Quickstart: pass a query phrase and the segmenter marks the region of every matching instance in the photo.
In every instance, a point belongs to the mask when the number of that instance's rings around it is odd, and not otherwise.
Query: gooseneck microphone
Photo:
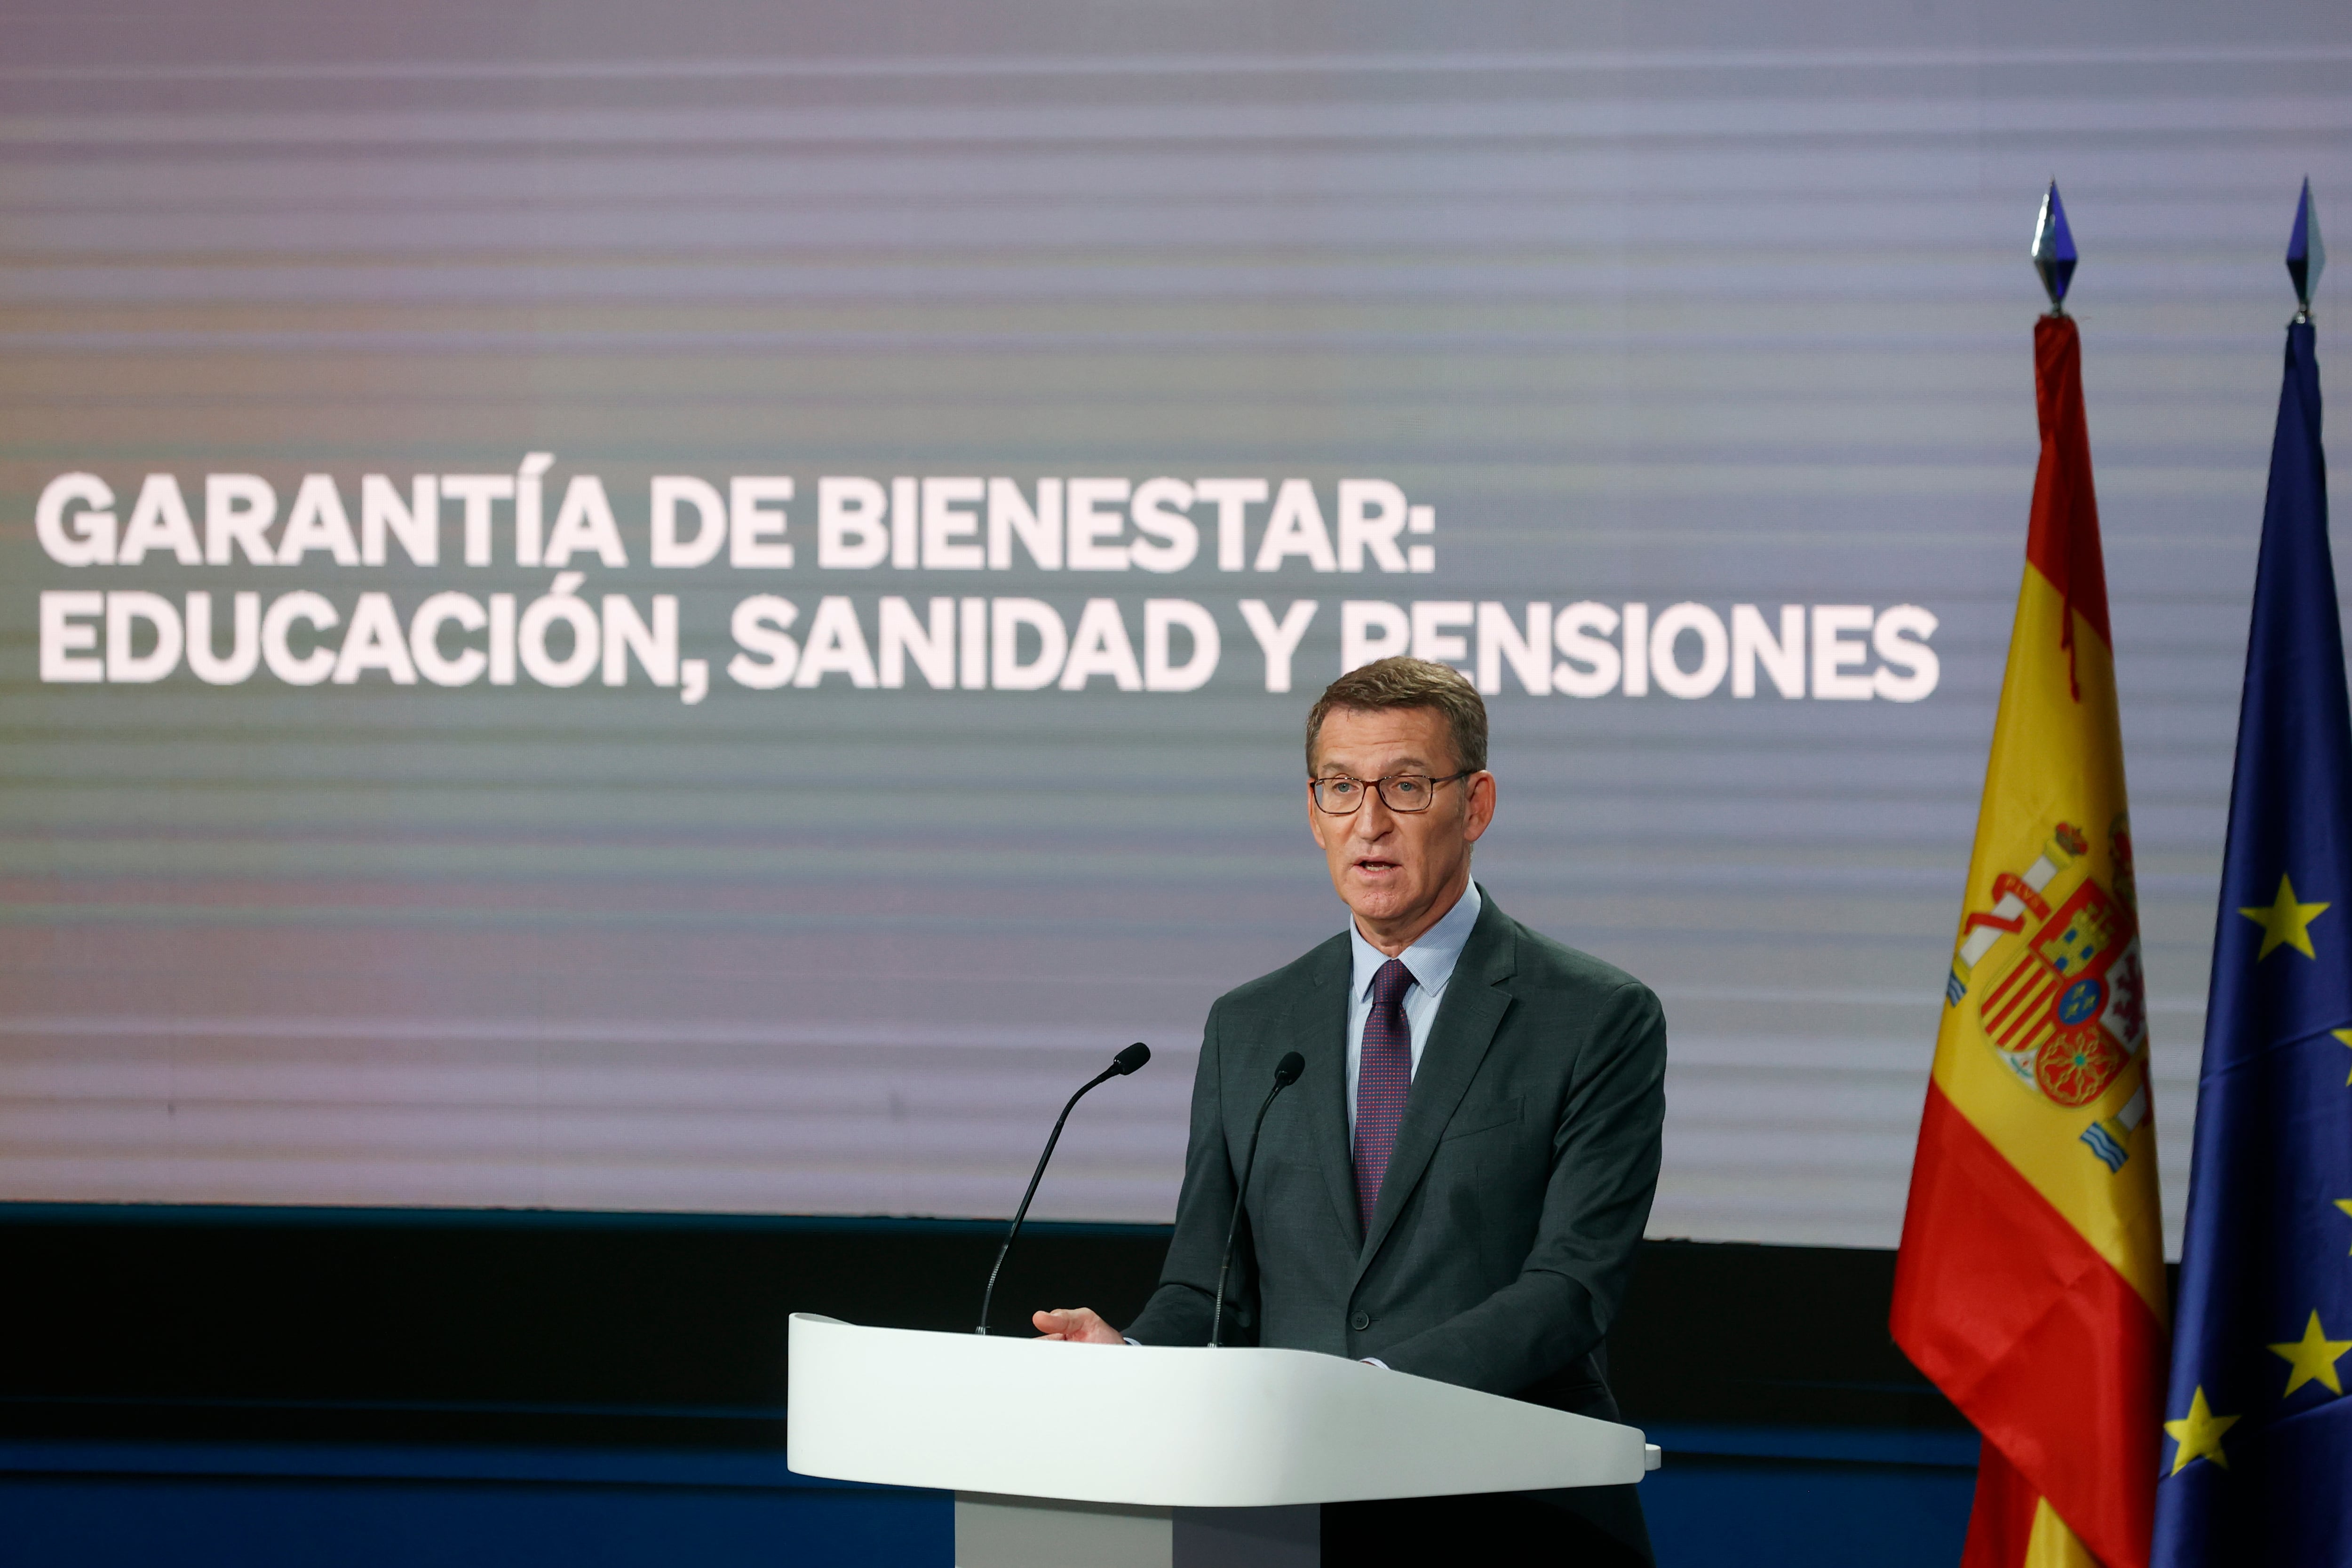
[[[1080,1087],[1066,1102],[1055,1122],[990,1273],[984,1293],[980,1322],[974,1333],[983,1336],[989,1333],[988,1317],[993,1291],[1010,1247],[1017,1237],[1071,1110],[1089,1091],[1112,1078],[1134,1073],[1148,1062],[1151,1054],[1149,1047],[1139,1040],[1118,1051],[1108,1067]]]
[[[1276,1097],[1300,1078],[1305,1065],[1303,1055],[1294,1050],[1280,1059],[1275,1070],[1272,1084],[1263,1101],[1253,1127],[1252,1140],[1230,1218],[1213,1312],[1213,1327],[1209,1343],[1212,1348],[1221,1345],[1223,1303],[1240,1218],[1262,1134],[1263,1123]]]

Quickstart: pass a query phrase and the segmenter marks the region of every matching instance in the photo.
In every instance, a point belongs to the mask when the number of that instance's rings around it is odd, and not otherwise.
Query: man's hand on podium
[[[1117,1344],[1124,1343],[1123,1336],[1090,1308],[1043,1310],[1033,1314],[1033,1323],[1045,1339],[1087,1343]]]

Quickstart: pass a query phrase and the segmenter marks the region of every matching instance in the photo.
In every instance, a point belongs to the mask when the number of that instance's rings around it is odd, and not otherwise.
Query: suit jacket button
[[[1360,1310],[1352,1314],[1349,1320],[1350,1328],[1359,1333],[1368,1330],[1372,1322],[1369,1313]]]

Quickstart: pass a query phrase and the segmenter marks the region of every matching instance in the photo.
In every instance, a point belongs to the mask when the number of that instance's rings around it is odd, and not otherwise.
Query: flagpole
[[[2079,259],[2054,178],[2048,186],[2037,220],[2030,253],[2051,302],[2051,316],[2065,317],[2063,301]]]
[[[2296,292],[2298,309],[2290,325],[2310,325],[2312,296],[2325,265],[2325,252],[2313,204],[2308,176],[2305,178],[2286,256],[2286,266]]]

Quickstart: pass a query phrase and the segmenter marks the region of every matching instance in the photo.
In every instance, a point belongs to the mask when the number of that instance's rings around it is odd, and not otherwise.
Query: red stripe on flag
[[[2047,967],[2032,956],[2021,958],[2002,978],[1993,994],[1996,998],[2012,995],[2021,988],[2028,988],[2046,978],[2050,973]]]
[[[2023,1017],[1997,1041],[2000,1049],[2012,1054],[2037,1047],[2056,1032],[2046,1008],[2037,1008],[2033,1012]]]
[[[2037,964],[2030,966],[2040,977],[2009,998],[1997,1012],[1987,1016],[1984,1021],[1989,1031],[2010,1032],[2032,1021],[2039,1008],[2050,999],[2055,989],[2055,981]]]
[[[2037,408],[2042,445],[2031,515],[2026,558],[2060,592],[2068,607],[2086,620],[2110,651],[2113,645],[2082,394],[2079,335],[2073,318],[2045,315],[2037,320],[2035,333]],[[2062,642],[2072,650],[2072,624],[2062,630]]]
[[[1987,998],[1988,1016],[2006,1005],[2005,998],[2011,998],[2017,988],[2029,978],[2036,967],[2030,962],[2021,962],[2004,976]]]
[[[2008,1043],[2004,1048],[2008,1056],[2017,1059],[2037,1054],[2044,1045],[2056,1036],[2057,1030],[2046,1021],[2042,1024],[2028,1031],[2021,1031],[2021,1037]]]
[[[1980,1446],[1978,1479],[1960,1568],[2023,1568],[2041,1494],[2005,1459],[1998,1448],[1988,1443]]]
[[[2138,1293],[1930,1082],[1896,1270],[1892,1326],[1897,1343],[2108,1568],[2137,1568],[2148,1561],[2166,1374],[2166,1332]]]
[[[2000,1021],[2000,1028],[1992,1029],[1992,1019],[1985,1023],[1985,1030],[1998,1036],[2004,1051],[2016,1051],[2016,1037],[2050,1019],[2052,1000],[2055,995],[2053,985],[2034,985]]]

